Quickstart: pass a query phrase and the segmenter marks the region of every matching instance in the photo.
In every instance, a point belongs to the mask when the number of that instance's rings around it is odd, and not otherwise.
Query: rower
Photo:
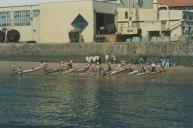
[[[107,70],[110,71],[112,70],[112,68],[110,63],[109,61]]]
[[[43,62],[42,65],[43,72],[44,71],[46,71],[48,66],[47,62]]]
[[[156,66],[154,62],[151,64],[151,72],[155,72],[156,71],[155,66]]]
[[[20,66],[18,69],[18,75],[22,75],[22,68]]]
[[[62,60],[60,62],[60,69],[63,70],[64,70],[65,65],[64,67],[65,63],[65,62],[66,61]]]
[[[125,69],[126,64],[125,61],[126,60],[122,60],[121,60],[119,65],[118,63],[118,68],[116,69],[121,70]]]
[[[160,63],[158,63],[157,66],[157,72],[161,72],[162,70]]]
[[[70,59],[67,64],[69,69],[72,69],[73,67],[73,61]]]
[[[11,68],[14,73],[16,69],[15,65],[12,65]]]
[[[128,67],[129,72],[130,72],[134,71],[134,67],[133,69],[131,62],[130,64],[129,62]]]

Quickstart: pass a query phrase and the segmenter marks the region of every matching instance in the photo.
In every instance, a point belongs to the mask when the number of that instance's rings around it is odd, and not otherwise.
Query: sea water
[[[101,76],[79,77],[76,75],[70,75],[66,76],[60,75],[41,76],[35,75],[37,76],[30,75],[17,77],[1,76],[0,81],[0,128],[70,128],[193,128],[193,82],[190,75],[174,77],[170,74],[164,73],[167,75],[162,75],[159,77],[130,77],[126,75],[122,76],[107,76],[103,77]],[[190,79],[186,80],[189,76]]]

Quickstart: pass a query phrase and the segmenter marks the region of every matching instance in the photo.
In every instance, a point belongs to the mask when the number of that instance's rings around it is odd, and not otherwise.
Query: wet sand
[[[34,68],[38,66],[40,66],[40,62],[31,62],[15,61],[0,61],[0,75],[2,76],[7,74],[8,75],[12,74],[12,71],[11,66],[14,65],[15,65],[17,71],[18,67],[22,67],[23,70],[28,69]],[[165,74],[167,74],[167,76],[172,77],[172,78],[177,80],[184,79],[188,79],[185,81],[193,81],[192,77],[193,75],[193,67],[176,66],[173,66],[172,68],[171,66]],[[58,63],[48,63],[48,68],[51,69],[56,69],[58,67]],[[81,63],[77,63],[73,65],[76,66],[78,68],[84,67],[85,64]],[[118,66],[116,65],[112,65],[113,69],[114,69]],[[135,65],[136,68],[139,66]],[[104,64],[103,65],[104,67]]]

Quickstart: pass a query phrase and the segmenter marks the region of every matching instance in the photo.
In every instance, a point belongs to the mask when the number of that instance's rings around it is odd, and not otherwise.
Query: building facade
[[[124,41],[128,39],[139,41],[141,40],[148,41],[175,41],[181,39],[192,39],[193,29],[193,1],[191,0],[152,0],[78,0],[8,0],[0,0],[0,29],[8,31],[12,29],[19,31],[20,35],[20,41],[34,41],[42,43],[66,43],[70,42],[69,36],[69,32],[73,30],[78,31],[83,39],[84,42],[93,42],[98,35],[111,34],[118,37],[121,36],[120,41]],[[112,28],[114,24],[117,28],[115,33]],[[107,26],[107,30],[103,31],[103,30]]]
[[[182,38],[185,38],[192,39],[193,33],[193,22],[192,17],[193,19],[193,13],[192,9],[193,5],[193,1],[192,0],[188,0],[185,2],[181,0],[152,0],[152,8],[142,8],[138,6],[133,6],[136,8],[118,8],[117,11],[117,18],[118,16],[117,25],[118,33],[121,35],[125,35],[125,38],[129,38],[133,40],[156,41],[176,41]]]
[[[114,23],[114,17],[116,8],[116,4],[112,2],[101,1],[89,0],[47,0],[41,0],[37,1],[31,0],[19,2],[12,0],[5,2],[4,0],[0,6],[0,28],[8,30],[13,29],[18,30],[21,36],[20,41],[34,41],[44,43],[65,43],[69,42],[69,31],[74,30],[79,31],[81,35],[85,42],[93,42],[95,35],[100,27],[108,24]]]

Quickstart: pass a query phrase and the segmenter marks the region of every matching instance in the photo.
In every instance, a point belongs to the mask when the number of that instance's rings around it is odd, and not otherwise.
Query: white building
[[[13,29],[18,30],[21,36],[20,41],[30,41],[32,40],[37,42],[46,43],[64,43],[69,42],[69,31],[74,30],[79,31],[81,35],[85,42],[93,42],[95,36],[97,32],[101,26],[105,26],[108,24],[112,24],[115,22],[114,17],[116,10],[117,2],[113,1],[88,0],[87,0],[0,0],[0,28],[5,28],[8,30]]]

